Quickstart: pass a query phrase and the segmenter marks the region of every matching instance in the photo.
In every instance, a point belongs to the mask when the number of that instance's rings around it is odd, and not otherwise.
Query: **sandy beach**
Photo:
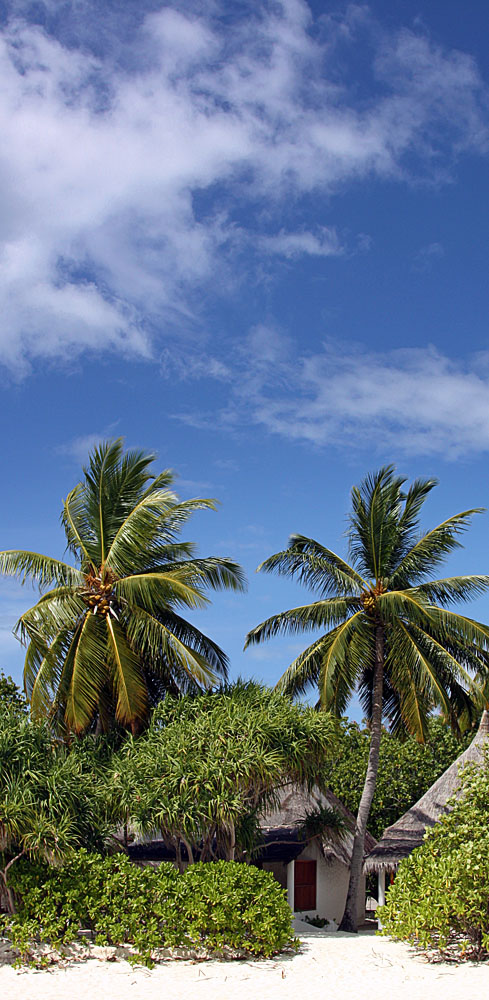
[[[370,932],[362,932],[357,936],[306,931],[298,927],[303,942],[300,954],[283,956],[267,961],[221,963],[215,961],[200,963],[177,961],[163,963],[152,970],[133,968],[123,961],[106,962],[95,959],[45,971],[17,971],[5,965],[0,968],[0,996],[5,1000],[66,1000],[67,996],[86,997],[95,1000],[158,1000],[248,1000],[253,997],[262,1000],[317,1000],[359,1000],[364,997],[379,1000],[461,1000],[477,1000],[489,992],[489,964],[429,964],[404,945],[377,936]]]

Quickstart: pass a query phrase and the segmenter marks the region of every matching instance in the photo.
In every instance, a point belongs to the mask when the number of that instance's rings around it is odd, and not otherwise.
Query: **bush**
[[[102,945],[131,945],[132,959],[151,966],[158,949],[184,947],[221,955],[228,949],[240,954],[269,956],[293,944],[291,914],[283,891],[270,873],[236,862],[196,863],[180,875],[170,862],[155,868],[138,868],[123,854],[105,858],[81,849],[59,868],[21,861],[12,875],[12,886],[19,902],[17,914],[2,918],[6,932],[24,961],[29,961],[38,942],[47,942],[55,951],[78,939],[80,929],[88,929],[93,942]]]
[[[0,683],[0,898],[8,907],[12,907],[11,880],[21,854],[35,860],[58,863],[68,854],[82,845],[94,851],[103,851],[110,838],[111,825],[107,816],[107,799],[104,763],[111,750],[108,743],[87,738],[74,743],[70,749],[54,738],[47,721],[31,722],[19,709],[2,703]]]
[[[487,825],[489,801],[489,769],[486,761],[486,767],[478,771],[469,771],[464,778],[465,789],[463,799],[452,803],[452,811],[440,820],[418,849],[400,865],[394,884],[389,890],[385,907],[377,911],[381,919],[384,933],[396,938],[410,941],[424,948],[433,949],[439,954],[454,953],[458,956],[480,959],[489,955],[489,831]]]

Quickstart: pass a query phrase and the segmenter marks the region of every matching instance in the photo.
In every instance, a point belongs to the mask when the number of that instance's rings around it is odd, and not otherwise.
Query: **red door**
[[[294,911],[312,910],[316,909],[316,860],[304,860],[302,861],[295,861],[294,878]]]

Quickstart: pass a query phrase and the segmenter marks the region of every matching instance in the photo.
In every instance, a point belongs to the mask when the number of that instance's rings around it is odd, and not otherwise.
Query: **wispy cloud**
[[[322,352],[302,356],[289,339],[271,330],[269,350],[259,351],[259,337],[266,343],[267,331],[263,328],[252,333],[242,365],[235,373],[234,384],[226,407],[220,415],[213,412],[214,427],[232,431],[247,424],[259,424],[269,432],[288,439],[321,447],[360,449],[368,447],[371,451],[420,454],[439,454],[450,460],[464,454],[489,451],[489,360],[480,354],[465,363],[451,359],[433,348],[419,349],[401,349],[377,354],[360,346],[327,344]],[[195,426],[205,426],[205,415],[193,413]]]
[[[365,176],[444,179],[453,161],[465,151],[487,152],[486,90],[471,57],[433,45],[426,35],[409,31],[389,35],[373,22],[367,10],[353,5],[344,15],[314,23],[309,7],[301,0],[240,7],[233,20],[219,18],[219,4],[162,6],[136,25],[123,15],[124,34],[108,42],[115,23],[105,6],[79,2],[61,15],[55,3],[44,6],[50,33],[19,16],[8,22],[0,34],[0,122],[2,137],[0,201],[1,314],[0,361],[21,375],[40,359],[70,358],[79,351],[114,351],[125,357],[155,357],[156,330],[191,331],[199,314],[199,288],[214,286],[217,262],[223,286],[239,269],[234,258],[253,244],[257,255],[338,255],[343,245],[333,228],[286,231],[278,221],[284,204],[311,192],[329,192]],[[370,61],[361,100],[352,81],[358,47]],[[250,227],[242,248],[239,237],[243,216],[235,207],[247,207]],[[22,14],[35,9],[18,1],[13,7]],[[260,230],[261,208],[267,204],[267,224]],[[79,12],[79,35],[73,18]]]
[[[413,269],[420,272],[426,272],[430,271],[434,262],[443,257],[445,252],[442,244],[438,242],[434,242],[422,247],[415,256],[413,263]]]
[[[229,381],[232,377],[232,372],[229,366],[219,359],[213,356],[204,354],[200,355],[185,352],[185,357],[180,356],[173,350],[164,349],[160,360],[162,376],[168,378],[176,375],[181,381],[201,379],[214,379],[218,381]]]
[[[80,466],[85,464],[92,449],[97,446],[102,442],[115,437],[117,424],[115,422],[103,431],[93,432],[78,436],[69,441],[59,445],[56,450],[58,454],[68,458]]]
[[[290,259],[305,255],[325,257],[341,255],[345,253],[345,248],[335,229],[327,227],[319,227],[316,232],[305,231],[289,232],[282,230],[276,235],[266,235],[259,237],[258,246],[267,254],[275,254]]]

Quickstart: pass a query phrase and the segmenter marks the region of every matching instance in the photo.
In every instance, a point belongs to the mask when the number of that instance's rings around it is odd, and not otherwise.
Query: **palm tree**
[[[200,509],[216,509],[213,499],[180,500],[170,489],[174,476],[167,470],[154,477],[149,470],[155,456],[139,451],[123,452],[122,438],[94,449],[81,482],[71,491],[63,505],[61,519],[66,534],[68,550],[77,558],[77,566],[28,551],[5,551],[0,554],[0,572],[37,582],[42,592],[37,604],[21,616],[15,630],[27,647],[24,682],[34,716],[55,715],[69,731],[84,732],[96,719],[100,728],[107,729],[113,720],[135,731],[147,720],[150,695],[162,687],[174,691],[207,688],[227,675],[227,657],[213,641],[177,613],[181,607],[195,609],[206,604],[205,588],[243,590],[243,573],[237,564],[225,558],[193,558],[193,544],[176,539],[191,514]]]
[[[382,720],[384,712],[393,733],[411,732],[422,742],[427,734],[427,719],[436,705],[453,724],[471,712],[471,669],[487,675],[482,653],[489,640],[489,628],[445,607],[475,596],[489,589],[489,576],[460,576],[434,580],[426,579],[452,550],[460,545],[458,535],[467,528],[476,509],[459,513],[420,537],[418,515],[427,496],[436,484],[436,480],[417,480],[405,491],[405,480],[396,475],[394,467],[388,465],[353,489],[348,532],[350,564],[315,540],[299,535],[292,535],[287,549],[268,558],[258,569],[294,577],[317,593],[318,601],[272,616],[247,634],[246,647],[278,634],[320,629],[324,632],[292,663],[279,682],[279,688],[292,695],[302,692],[311,684],[318,684],[321,706],[341,717],[355,690],[369,719],[371,736],[367,772],[357,818],[348,892],[341,930],[357,930],[357,902],[364,849],[364,839],[377,776]]]

